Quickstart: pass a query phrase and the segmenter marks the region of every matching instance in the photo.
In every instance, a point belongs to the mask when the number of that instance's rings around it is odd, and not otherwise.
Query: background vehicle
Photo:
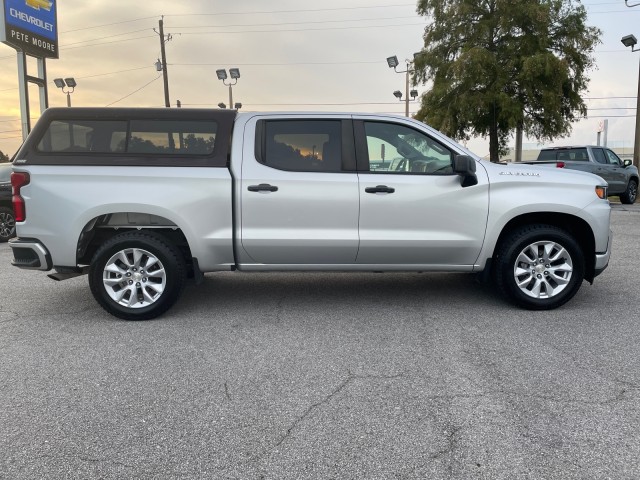
[[[46,111],[14,159],[14,201],[19,237],[10,242],[16,267],[57,271],[49,276],[59,280],[86,273],[95,299],[109,312],[124,319],[150,319],[163,313],[178,299],[187,275],[201,281],[203,273],[228,270],[254,271],[440,271],[482,273],[513,303],[529,309],[555,309],[573,297],[585,279],[591,282],[608,264],[610,253],[610,209],[602,179],[588,173],[485,163],[452,140],[420,122],[405,117],[336,113],[238,113],[232,110],[63,108]]]
[[[12,170],[12,165],[9,163],[0,163],[0,242],[5,242],[14,237],[16,229],[15,226],[15,220],[11,200],[11,186],[10,177]]]
[[[541,150],[536,161],[528,162],[522,162],[532,165],[545,165],[588,172],[599,176],[608,182],[608,195],[613,196],[619,196],[622,203],[627,204],[633,204],[637,198],[639,179],[638,170],[630,160],[621,160],[616,153],[606,147],[594,146],[567,146],[561,147],[545,148]]]

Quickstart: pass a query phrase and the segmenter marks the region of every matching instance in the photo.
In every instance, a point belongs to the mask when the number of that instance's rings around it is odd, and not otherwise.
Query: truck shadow
[[[495,308],[513,308],[505,303],[491,286],[478,283],[474,274],[437,273],[308,273],[230,273],[207,274],[202,285],[189,284],[175,308],[179,309],[181,313],[200,312],[204,309],[219,314],[223,312],[236,312],[241,308],[247,314],[260,314],[269,309],[287,307],[300,311],[317,312],[343,310],[356,312],[374,307],[383,310],[427,308],[432,309],[449,309],[453,307],[469,310],[484,306]]]

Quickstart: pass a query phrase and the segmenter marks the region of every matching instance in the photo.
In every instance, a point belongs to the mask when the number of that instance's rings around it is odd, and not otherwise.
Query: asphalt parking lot
[[[0,244],[0,478],[243,478],[293,479],[306,478],[423,479],[602,478],[631,479],[640,478],[640,206],[613,205],[615,244],[610,266],[592,286],[586,283],[570,304],[551,312],[526,312],[507,305],[487,286],[476,284],[473,276],[454,274],[209,274],[202,286],[189,285],[182,299],[167,315],[150,322],[123,322],[103,312],[92,299],[85,277],[55,283],[40,272],[28,272],[10,267],[10,248]]]

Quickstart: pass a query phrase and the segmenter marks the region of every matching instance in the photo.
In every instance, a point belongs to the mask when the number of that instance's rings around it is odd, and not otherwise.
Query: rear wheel
[[[184,286],[186,271],[185,263],[181,254],[167,239],[155,233],[134,231],[119,234],[107,241],[96,251],[90,267],[89,282],[93,296],[106,311],[120,318],[128,320],[143,320],[155,318],[165,312],[177,301]]]
[[[548,225],[532,225],[517,229],[507,236],[498,247],[494,272],[494,277],[499,290],[511,301],[517,305],[531,310],[545,310],[559,307],[571,299],[580,288],[584,275],[584,254],[575,239],[562,229]]]
[[[637,197],[638,189],[638,182],[633,179],[629,181],[627,188],[624,193],[619,196],[621,203],[626,204],[632,204],[636,201]]]
[[[12,209],[7,207],[0,207],[0,242],[5,242],[14,237],[16,232],[15,217]]]

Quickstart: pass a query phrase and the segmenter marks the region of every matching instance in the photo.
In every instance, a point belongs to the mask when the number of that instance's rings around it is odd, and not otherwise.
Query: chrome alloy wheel
[[[1,212],[0,210],[0,239],[8,239],[12,237],[15,232],[15,219],[13,215],[9,213]]]
[[[106,292],[116,303],[129,308],[141,308],[146,307],[156,302],[165,290],[166,284],[166,273],[163,265],[157,257],[148,251],[137,248],[128,248],[115,253],[107,262],[103,271],[103,282]]]
[[[574,269],[571,257],[565,248],[553,241],[541,241],[530,244],[521,251],[516,260],[514,267],[514,275],[517,286],[527,296],[538,299],[552,298],[564,290],[570,282]]]

